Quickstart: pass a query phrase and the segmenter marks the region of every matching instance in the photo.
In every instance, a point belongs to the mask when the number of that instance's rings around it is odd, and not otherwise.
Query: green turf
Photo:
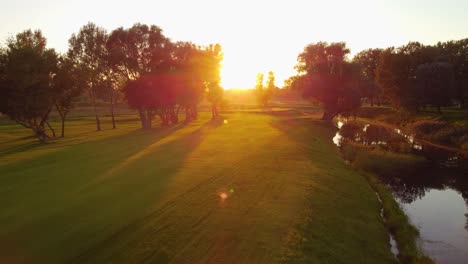
[[[49,263],[325,263],[394,263],[385,229],[379,217],[380,206],[375,195],[365,179],[342,161],[337,150],[332,144],[333,128],[314,119],[283,115],[277,116],[248,113],[232,113],[223,115],[227,121],[210,122],[208,114],[202,114],[199,120],[188,125],[147,131],[140,130],[134,117],[119,117],[118,129],[95,132],[92,119],[76,117],[67,124],[67,138],[45,145],[37,144],[34,138],[28,138],[29,132],[14,125],[0,125],[0,262]],[[220,193],[229,194],[225,200],[221,199]],[[105,119],[104,128],[110,127]]]

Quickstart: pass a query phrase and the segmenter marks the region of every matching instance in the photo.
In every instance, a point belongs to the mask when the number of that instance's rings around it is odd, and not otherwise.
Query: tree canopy
[[[49,137],[45,131],[45,127],[50,113],[54,104],[54,89],[52,83],[52,79],[57,70],[57,64],[58,56],[54,50],[46,48],[46,40],[41,31],[35,31],[27,30],[8,40],[6,49],[1,53],[0,64],[0,112],[6,115],[17,123],[33,130],[36,136],[42,141],[46,141]]]
[[[304,97],[315,99],[323,104],[324,111],[322,119],[329,120],[339,114],[351,112],[360,105],[360,101],[359,84],[362,80],[361,73],[357,65],[347,61],[346,56],[351,52],[343,42],[333,43],[320,42],[307,45],[298,57],[298,62],[295,68],[298,72],[298,76],[290,80],[292,85],[299,85]]]

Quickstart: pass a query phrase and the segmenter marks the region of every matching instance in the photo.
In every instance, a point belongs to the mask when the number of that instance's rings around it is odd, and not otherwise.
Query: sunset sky
[[[4,40],[8,37],[28,28],[41,29],[48,40],[49,46],[63,53],[67,48],[69,36],[90,20],[110,31],[119,26],[129,27],[136,22],[159,25],[173,41],[185,40],[199,44],[220,43],[223,47],[225,54],[223,73],[223,84],[224,88],[243,87],[253,87],[257,72],[275,71],[277,78],[277,85],[282,86],[284,79],[294,74],[294,67],[297,55],[306,44],[318,41],[345,41],[354,53],[369,47],[384,47],[404,44],[411,40],[432,44],[437,42],[468,37],[468,1],[454,0],[404,0],[382,1],[367,0],[345,1],[300,1],[296,0],[282,1],[268,1],[238,0],[234,1],[212,0],[197,0],[148,1],[144,0],[122,1],[72,0],[68,1],[56,0],[22,0],[8,1],[2,0],[0,22],[0,39]]]

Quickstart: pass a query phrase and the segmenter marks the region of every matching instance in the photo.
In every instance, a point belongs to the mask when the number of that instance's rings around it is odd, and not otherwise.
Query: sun
[[[295,60],[294,55],[292,58],[279,56],[271,56],[271,54],[275,54],[276,51],[264,47],[262,52],[259,52],[252,49],[245,49],[239,48],[240,44],[238,45],[227,45],[223,46],[224,56],[220,71],[221,73],[221,84],[224,89],[252,89],[255,85],[257,73],[262,73],[266,76],[269,71],[273,71],[275,73],[276,81],[275,86],[282,87],[285,79],[295,74],[294,68]]]
[[[243,69],[237,64],[235,60],[230,61],[225,58],[221,70],[221,84],[224,89],[248,89],[254,86],[255,79],[254,78],[256,74],[255,72],[249,72]]]

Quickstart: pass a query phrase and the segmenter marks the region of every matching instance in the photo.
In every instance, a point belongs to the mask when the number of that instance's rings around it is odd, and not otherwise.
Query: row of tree
[[[97,98],[106,98],[110,103],[113,129],[115,128],[114,107],[118,93],[123,93],[129,105],[138,111],[143,128],[150,128],[154,117],[158,116],[165,125],[179,122],[179,112],[185,109],[185,120],[189,121],[197,118],[197,105],[205,94],[212,105],[213,119],[219,114],[219,107],[224,92],[220,85],[220,67],[223,57],[221,46],[217,44],[203,47],[189,42],[173,42],[165,36],[159,27],[137,24],[129,28],[118,28],[109,33],[92,23],[88,23],[70,38],[68,51],[61,55],[46,46],[46,39],[40,31],[27,30],[7,40],[7,46],[0,48],[0,112],[22,125],[33,130],[39,140],[45,141],[51,138],[46,131],[47,127],[54,137],[55,132],[49,123],[50,113],[55,110],[62,119],[62,136],[64,136],[65,120],[76,99],[82,94],[86,92],[94,109],[97,130],[101,130],[101,123],[97,108]]]
[[[372,105],[387,102],[397,109],[402,109],[413,111],[429,106],[439,108],[456,104],[466,107],[468,98],[468,38],[456,41],[441,42],[432,46],[423,45],[417,42],[411,42],[404,46],[398,48],[376,49],[367,49],[355,55],[351,61],[346,57],[350,52],[345,43],[332,43],[320,42],[308,45],[299,55],[296,67],[298,74],[289,78],[285,82],[285,88],[301,91],[304,97],[322,102],[324,109],[323,119],[330,120],[338,114],[347,115],[352,114],[360,105],[363,98]]]
[[[278,88],[275,84],[275,76],[274,72],[270,71],[268,73],[266,84],[264,84],[264,74],[262,73],[258,73],[256,79],[256,84],[254,88],[256,100],[257,100],[258,104],[264,106],[262,107],[267,107],[270,100],[271,100],[275,93]]]

